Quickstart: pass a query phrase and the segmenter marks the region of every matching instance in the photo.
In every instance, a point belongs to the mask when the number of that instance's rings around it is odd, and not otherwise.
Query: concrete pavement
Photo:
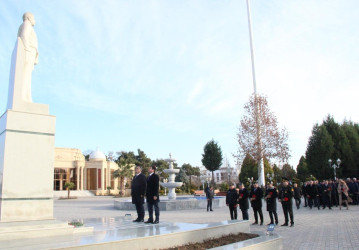
[[[283,237],[283,249],[359,249],[359,206],[350,206],[348,210],[341,210],[335,207],[331,210],[327,209],[323,210],[311,209],[302,207],[298,210],[294,208],[294,214],[295,228],[277,226],[275,231]],[[54,215],[56,219],[67,221],[95,218],[123,216],[126,214],[131,214],[135,217],[135,211],[121,211],[114,209],[114,202],[115,198],[109,197],[96,197],[92,198],[82,198],[70,200],[54,200]],[[160,221],[198,223],[208,223],[229,220],[229,212],[227,207],[223,207],[212,212],[198,209],[192,210],[170,211],[162,211],[160,217]],[[279,224],[284,224],[284,218],[281,206],[278,202],[278,208]],[[251,227],[251,231],[266,231],[267,226],[262,226],[256,225]],[[264,224],[268,224],[270,220],[264,206],[263,212],[264,216]],[[253,212],[250,208],[249,213],[250,221],[253,221]],[[241,214],[239,210],[239,219],[241,219]]]

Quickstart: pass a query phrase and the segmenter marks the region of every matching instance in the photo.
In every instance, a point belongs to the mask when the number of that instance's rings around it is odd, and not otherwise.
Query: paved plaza
[[[303,207],[298,210],[294,210],[295,227],[278,227],[274,230],[283,237],[283,249],[359,249],[359,206],[350,206],[348,210],[344,209],[340,210],[335,207],[331,210],[327,209],[318,211],[315,207],[311,210]],[[134,218],[136,211],[121,211],[114,209],[114,202],[115,198],[109,197],[94,197],[92,198],[82,198],[70,200],[54,200],[54,215],[56,219],[68,221],[95,218],[106,218],[122,216],[126,214],[131,214]],[[160,220],[162,222],[209,223],[223,221],[229,219],[229,212],[227,207],[223,207],[212,212],[198,209],[193,210],[171,211],[161,211]],[[266,231],[267,226],[251,225],[251,231]],[[281,207],[278,203],[279,224],[283,224],[284,219]],[[269,221],[268,212],[264,211],[264,223],[268,225]],[[249,209],[250,221],[253,221],[253,211]],[[241,218],[240,212],[238,217]]]

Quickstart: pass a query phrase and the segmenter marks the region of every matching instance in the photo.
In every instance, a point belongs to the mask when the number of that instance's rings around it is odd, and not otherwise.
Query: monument
[[[31,13],[24,13],[23,22],[19,28],[18,35],[12,55],[9,82],[8,102],[6,110],[0,118],[0,222],[28,221],[53,219],[53,177],[55,130],[55,116],[49,115],[49,105],[33,103],[31,93],[31,78],[34,67],[38,62],[38,46],[36,34],[34,30],[35,18]]]

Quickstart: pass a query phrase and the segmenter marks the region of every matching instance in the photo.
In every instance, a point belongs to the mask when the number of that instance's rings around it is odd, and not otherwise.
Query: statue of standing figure
[[[23,44],[25,51],[24,77],[22,93],[23,100],[27,102],[32,102],[31,89],[31,75],[34,68],[34,65],[38,64],[38,43],[36,34],[33,27],[36,23],[33,13],[26,12],[23,16],[23,22],[20,26],[18,32],[18,36],[21,40]]]
[[[32,83],[32,72],[35,66],[38,62],[38,43],[36,34],[33,27],[35,24],[35,19],[33,14],[28,12],[23,15],[23,21],[18,30],[17,38],[11,59],[8,97],[7,110],[10,110],[31,113],[44,114],[49,114],[49,104],[34,103],[32,100],[31,81]]]

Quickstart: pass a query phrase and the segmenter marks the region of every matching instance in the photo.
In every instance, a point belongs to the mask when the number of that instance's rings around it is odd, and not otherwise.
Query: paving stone
[[[323,210],[311,209],[303,207],[294,210],[294,220],[295,224],[294,228],[277,226],[274,231],[283,237],[283,249],[358,249],[359,235],[359,206],[350,206],[348,210],[340,210],[334,206],[332,210],[327,209]],[[114,198],[110,197],[95,197],[93,198],[83,198],[67,200],[55,200],[54,205],[54,215],[56,219],[68,221],[92,218],[108,218],[130,214],[135,218],[136,211],[119,211],[114,208]],[[200,223],[203,224],[227,220],[230,216],[228,207],[216,208],[213,212],[207,212],[206,209],[199,209],[175,211],[161,211],[160,217],[160,221],[177,222]],[[279,225],[284,223],[284,218],[281,206],[278,202],[278,207]],[[257,231],[266,231],[267,226],[254,225],[250,230]],[[270,222],[268,212],[265,211],[265,204],[264,202],[263,211],[265,225]],[[254,221],[253,211],[250,208],[249,213],[250,221]],[[238,218],[241,219],[241,212],[239,211]]]

